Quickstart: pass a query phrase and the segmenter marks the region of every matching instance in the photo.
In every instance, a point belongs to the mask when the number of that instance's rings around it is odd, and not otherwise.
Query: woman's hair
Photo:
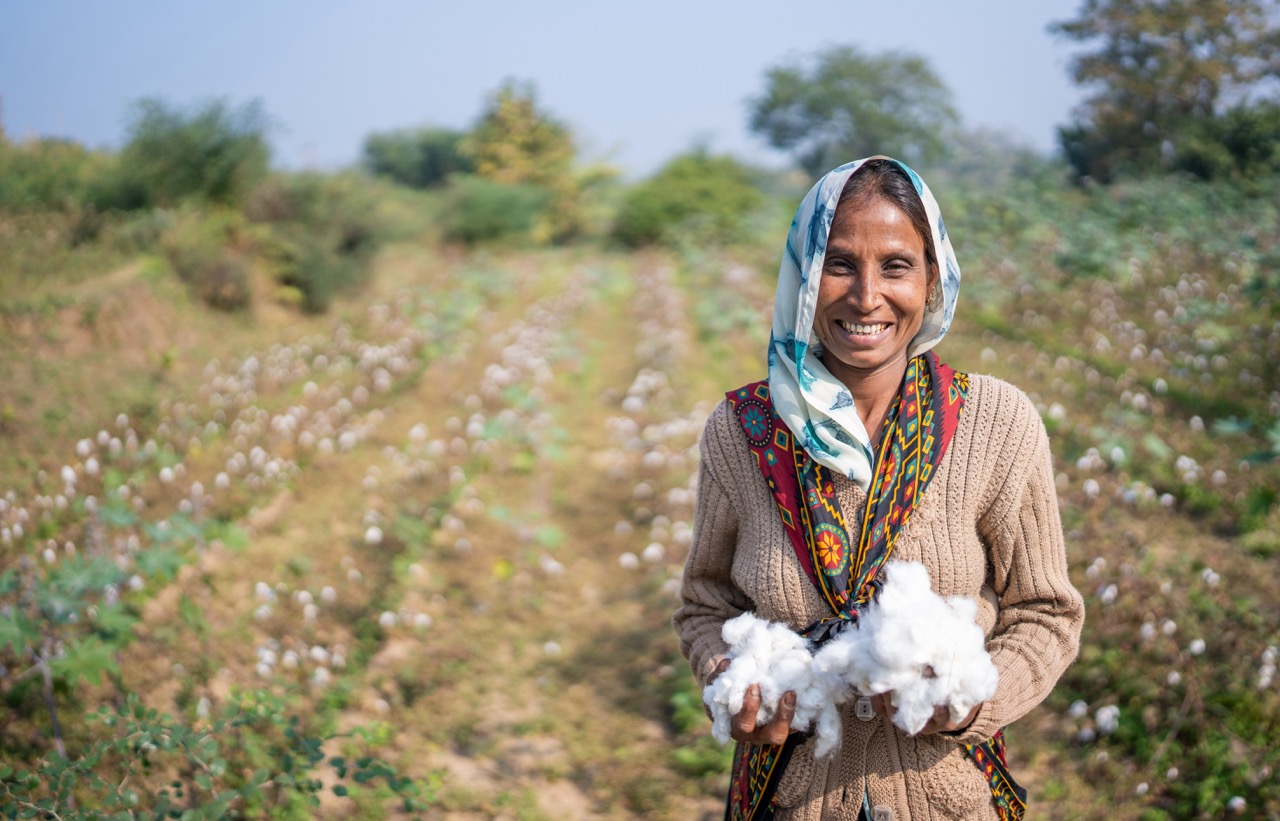
[[[902,210],[909,218],[923,242],[928,268],[928,282],[932,283],[939,275],[938,262],[934,247],[929,220],[922,200],[905,171],[894,161],[887,159],[871,159],[864,163],[850,176],[842,190],[836,208],[848,203],[862,205],[877,197],[882,197]]]

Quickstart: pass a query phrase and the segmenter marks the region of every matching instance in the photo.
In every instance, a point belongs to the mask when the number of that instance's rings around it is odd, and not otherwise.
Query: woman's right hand
[[[791,724],[795,711],[795,692],[789,691],[785,692],[780,700],[772,720],[763,724],[758,723],[757,718],[762,702],[761,692],[758,684],[753,684],[748,689],[744,696],[742,709],[731,719],[731,736],[734,740],[759,745],[783,745],[792,731]],[[708,685],[729,667],[731,660],[722,659],[707,680]]]

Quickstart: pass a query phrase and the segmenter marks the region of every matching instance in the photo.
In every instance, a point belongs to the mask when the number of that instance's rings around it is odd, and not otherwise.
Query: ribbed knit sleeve
[[[726,450],[734,445],[727,434],[731,432],[723,421],[728,414],[727,404],[722,402],[708,421],[700,441],[700,460],[698,490],[691,546],[682,581],[683,605],[674,613],[673,622],[683,655],[689,659],[693,671],[699,682],[703,684],[727,649],[720,634],[723,622],[754,608],[752,602],[732,582],[731,575],[741,519],[723,480],[723,467],[728,461]]]
[[[991,428],[988,455],[993,460],[977,525],[980,536],[987,545],[993,587],[998,599],[997,619],[987,647],[1001,676],[995,696],[985,704],[960,740],[968,742],[982,741],[1039,705],[1077,654],[1084,617],[1083,600],[1069,579],[1049,443],[1044,427],[1029,398],[1005,383],[995,383],[987,410],[998,423]]]

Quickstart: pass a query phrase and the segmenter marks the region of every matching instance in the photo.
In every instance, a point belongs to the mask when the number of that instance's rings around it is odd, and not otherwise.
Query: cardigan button
[[[879,805],[873,808],[871,821],[893,821],[894,817],[894,812],[892,808],[887,806]]]
[[[863,696],[858,699],[855,704],[855,716],[862,721],[869,721],[875,718],[875,713],[871,698]]]

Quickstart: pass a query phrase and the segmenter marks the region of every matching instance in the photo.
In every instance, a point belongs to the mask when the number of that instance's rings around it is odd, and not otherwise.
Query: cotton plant
[[[826,757],[838,747],[840,735],[839,706],[857,695],[868,696],[887,694],[896,710],[892,721],[907,734],[917,734],[934,714],[936,706],[945,706],[953,723],[961,720],[977,705],[993,696],[999,675],[986,650],[984,633],[976,622],[976,602],[966,597],[941,598],[931,590],[927,568],[915,562],[895,562],[885,565],[883,589],[862,612],[856,627],[842,632],[814,652],[808,641],[782,624],[770,623],[747,613],[724,623],[721,633],[728,647],[729,667],[704,689],[704,701],[713,715],[713,735],[723,743],[729,741],[732,716],[740,712],[747,689],[757,683],[761,692],[760,724],[772,720],[781,695],[792,690],[797,696],[792,728],[815,733],[815,754]]]

